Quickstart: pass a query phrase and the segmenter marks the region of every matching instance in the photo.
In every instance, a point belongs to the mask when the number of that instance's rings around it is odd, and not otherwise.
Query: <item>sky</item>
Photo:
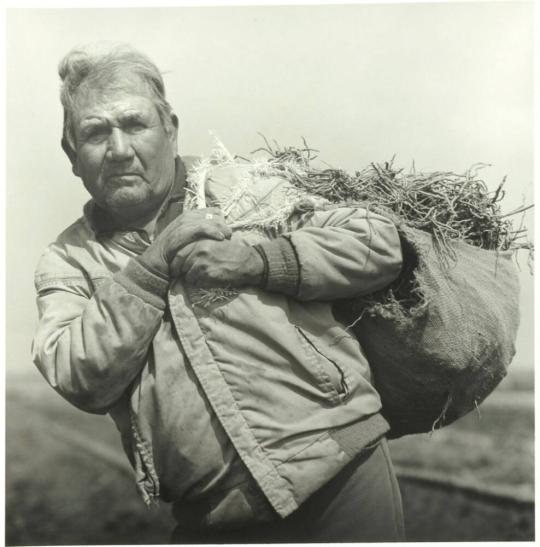
[[[128,42],[151,57],[163,72],[169,100],[180,118],[179,153],[205,156],[213,145],[208,131],[213,130],[233,153],[245,155],[263,144],[259,132],[285,145],[300,144],[303,136],[329,164],[352,171],[396,156],[395,164],[409,169],[413,161],[417,170],[446,170],[462,172],[477,162],[492,164],[481,173],[492,190],[507,176],[504,210],[509,211],[533,201],[533,2],[461,3],[239,7],[12,9],[7,12],[6,109],[7,363],[9,368],[31,367],[30,344],[36,320],[33,274],[38,258],[48,243],[79,216],[87,196],[60,148],[62,113],[58,98],[59,82],[56,70],[60,58],[74,46],[97,41]],[[514,367],[533,367],[533,282],[523,252],[519,257],[522,315]],[[525,224],[532,231],[533,213],[527,214]]]

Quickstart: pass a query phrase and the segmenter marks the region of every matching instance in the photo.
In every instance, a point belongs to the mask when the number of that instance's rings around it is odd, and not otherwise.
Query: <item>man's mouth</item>
[[[138,178],[142,178],[142,176],[138,173],[127,172],[124,172],[120,173],[115,173],[109,174],[105,177],[107,181],[121,181],[123,180],[128,181],[131,179]]]

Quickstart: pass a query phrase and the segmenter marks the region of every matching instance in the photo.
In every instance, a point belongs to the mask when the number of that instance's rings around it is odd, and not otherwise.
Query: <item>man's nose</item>
[[[109,160],[114,161],[124,161],[133,157],[134,153],[131,143],[130,137],[119,128],[113,128],[109,136],[107,150],[106,154]]]

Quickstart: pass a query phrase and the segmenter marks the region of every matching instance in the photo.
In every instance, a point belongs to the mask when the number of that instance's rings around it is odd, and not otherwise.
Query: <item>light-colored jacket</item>
[[[169,284],[154,276],[136,259],[151,243],[141,232],[126,230],[97,234],[91,220],[92,201],[84,216],[62,233],[40,259],[35,278],[40,319],[33,345],[34,361],[48,382],[66,399],[86,411],[111,414],[121,432],[125,450],[135,470],[138,489],[147,501],[160,496],[177,504],[177,516],[204,525],[224,525],[288,515],[368,445],[382,437],[389,427],[380,414],[380,400],[371,383],[369,366],[356,339],[333,317],[331,301],[380,290],[398,276],[401,264],[401,249],[396,229],[389,220],[363,209],[341,208],[297,216],[286,234],[301,268],[295,296],[255,288],[219,293],[219,298],[207,298],[178,278]],[[212,174],[214,194],[224,193],[235,171],[217,166]],[[259,231],[255,239],[275,250],[270,234]],[[232,237],[248,242],[247,234],[238,231]]]

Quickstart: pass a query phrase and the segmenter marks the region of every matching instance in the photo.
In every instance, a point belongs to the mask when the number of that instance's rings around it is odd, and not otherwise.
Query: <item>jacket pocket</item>
[[[318,387],[327,397],[331,403],[337,405],[344,401],[349,396],[349,388],[345,371],[337,362],[329,358],[322,352],[316,339],[301,328],[295,325],[295,329],[297,333],[300,343],[311,366],[309,371],[317,383]]]

